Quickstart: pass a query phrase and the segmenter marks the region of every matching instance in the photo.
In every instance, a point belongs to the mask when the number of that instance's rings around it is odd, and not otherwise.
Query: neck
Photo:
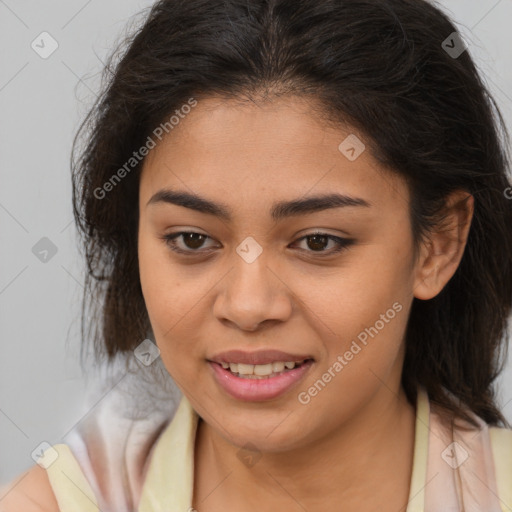
[[[206,512],[220,510],[229,502],[230,508],[244,511],[281,509],[288,510],[340,510],[339,504],[343,503],[343,511],[377,510],[384,512],[383,503],[392,511],[405,510],[408,498],[413,458],[415,430],[415,408],[407,402],[401,387],[398,397],[383,386],[367,405],[352,419],[334,432],[299,449],[287,452],[265,453],[255,465],[249,467],[241,463],[237,456],[240,448],[229,443],[204,422],[199,422],[196,440],[196,474],[194,488],[194,500],[197,510]]]

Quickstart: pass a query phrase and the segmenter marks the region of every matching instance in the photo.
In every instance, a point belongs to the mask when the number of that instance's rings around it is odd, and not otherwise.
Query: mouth
[[[227,370],[234,375],[240,378],[249,379],[267,379],[276,377],[302,366],[308,362],[313,360],[309,358],[301,361],[275,361],[270,363],[257,365],[240,363],[226,362],[221,362],[220,364],[224,370]]]
[[[243,353],[238,351],[222,354],[207,361],[213,372],[214,379],[222,390],[232,397],[244,401],[263,401],[277,398],[289,391],[303,379],[315,362],[313,358],[309,356],[304,357],[273,351],[268,351],[256,353]],[[247,361],[258,361],[253,363]]]

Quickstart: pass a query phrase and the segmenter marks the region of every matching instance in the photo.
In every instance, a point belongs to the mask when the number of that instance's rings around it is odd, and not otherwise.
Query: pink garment
[[[470,428],[467,432],[459,428],[452,429],[450,425],[443,421],[441,412],[434,404],[430,403],[429,447],[425,494],[425,512],[502,512],[499,501],[488,427],[484,421],[473,414],[470,415],[478,421],[481,429]]]
[[[140,500],[145,474],[155,442],[172,418],[178,406],[181,395],[179,390],[158,358],[152,365],[147,367],[134,361],[130,365],[129,370],[119,369],[105,381],[101,389],[96,391],[90,398],[89,412],[63,440],[72,451],[97,498],[99,509],[103,512],[134,512]]]

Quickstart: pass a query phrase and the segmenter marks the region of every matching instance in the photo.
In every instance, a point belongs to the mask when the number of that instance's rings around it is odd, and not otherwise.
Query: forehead
[[[140,184],[141,205],[145,205],[158,190],[166,187],[183,190],[218,199],[238,210],[250,205],[269,205],[268,198],[295,198],[336,192],[351,196],[362,197],[369,203],[383,206],[388,203],[407,200],[406,185],[397,174],[383,168],[372,155],[363,135],[348,126],[327,124],[318,114],[318,106],[304,99],[295,97],[259,103],[213,98],[202,100],[169,131],[145,159]]]

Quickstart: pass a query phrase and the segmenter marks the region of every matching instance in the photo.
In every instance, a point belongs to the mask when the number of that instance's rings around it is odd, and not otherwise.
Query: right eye
[[[212,238],[202,233],[192,232],[178,232],[165,235],[162,238],[171,250],[178,253],[191,255],[200,253],[209,252],[209,250],[199,250],[207,239],[211,239]],[[178,244],[179,237],[182,237],[182,243]]]

